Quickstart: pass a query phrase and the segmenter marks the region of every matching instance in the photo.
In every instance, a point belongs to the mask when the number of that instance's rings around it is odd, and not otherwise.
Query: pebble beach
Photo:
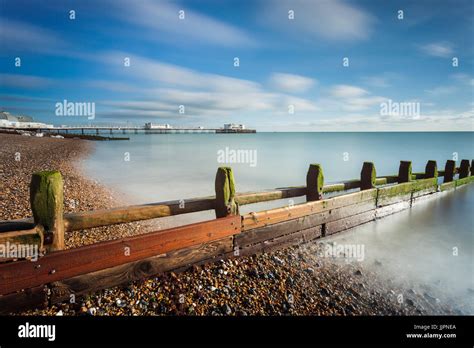
[[[401,287],[390,281],[378,279],[373,270],[365,268],[359,263],[321,256],[326,240],[321,240],[268,253],[232,259],[219,260],[214,263],[191,267],[178,273],[172,272],[123,286],[102,290],[78,299],[73,303],[66,302],[38,310],[32,310],[16,314],[31,315],[263,315],[412,315],[461,314],[456,310],[448,307],[427,292],[420,292],[407,286]],[[64,180],[64,212],[72,212],[108,208],[127,204],[126,199],[84,175],[80,168],[81,162],[99,143],[78,139],[39,138],[9,134],[0,134],[0,220],[7,220],[31,217],[29,202],[29,185],[32,172],[44,170],[60,170]],[[72,248],[107,240],[144,233],[153,228],[153,223],[140,222],[66,233],[66,248]]]

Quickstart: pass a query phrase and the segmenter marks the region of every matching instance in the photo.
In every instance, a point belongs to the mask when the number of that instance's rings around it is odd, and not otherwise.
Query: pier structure
[[[189,134],[193,133],[216,134],[227,134],[250,133],[256,133],[256,130],[252,129],[236,129],[214,128],[192,127],[153,128],[152,129],[139,126],[92,126],[83,126],[43,127],[0,127],[0,130],[11,130],[24,131],[43,132],[61,134],[79,134],[83,135],[88,134],[95,134],[97,135],[106,133],[110,134],[119,133],[125,134],[130,133],[139,134],[137,133],[154,134]]]
[[[63,181],[60,171],[34,172],[30,186],[30,201],[33,218],[0,222],[0,243],[12,245],[33,245],[43,252],[35,263],[28,259],[0,260],[0,314],[32,307],[39,307],[68,300],[72,296],[83,296],[98,290],[124,284],[172,270],[187,268],[193,265],[265,252],[326,237],[407,209],[415,208],[423,201],[442,198],[449,190],[454,194],[465,185],[474,182],[474,161],[463,159],[458,168],[453,160],[446,161],[444,169],[438,170],[436,161],[428,160],[424,172],[412,173],[412,161],[400,161],[398,174],[377,177],[374,163],[368,161],[363,164],[359,178],[338,183],[326,184],[321,164],[310,164],[306,176],[306,185],[257,192],[237,193],[232,167],[217,168],[214,196],[70,213],[63,213]],[[215,210],[215,219],[93,244],[65,250],[65,232],[86,230],[91,228],[197,212]],[[282,199],[280,207],[240,215],[239,206]],[[302,196],[307,199],[304,203],[294,204],[292,198]]]

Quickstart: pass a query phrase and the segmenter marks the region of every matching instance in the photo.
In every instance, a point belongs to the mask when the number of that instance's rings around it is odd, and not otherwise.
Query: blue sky
[[[230,122],[244,123],[261,131],[310,131],[461,130],[473,130],[474,47],[474,1],[347,1],[341,0],[219,1],[103,0],[46,1],[0,0],[0,108],[15,114],[28,114],[41,121],[57,124],[142,124],[146,122],[167,123],[177,126],[218,126]],[[82,116],[55,116],[55,104],[64,101],[95,103],[96,115],[94,121]],[[381,114],[381,105],[390,99],[394,103],[419,103],[420,114]],[[349,67],[343,67],[343,57],[349,58]],[[234,67],[234,57],[239,57],[240,67]],[[459,66],[453,67],[453,57],[458,58]],[[124,58],[130,58],[130,66],[124,66]],[[21,58],[21,66],[15,66],[16,57]],[[75,10],[75,19],[70,19],[70,10]],[[294,19],[289,19],[289,11],[294,11]],[[399,10],[403,11],[403,19],[398,19]],[[184,19],[179,18],[180,10],[184,11]],[[184,105],[184,113],[179,113],[180,105]]]

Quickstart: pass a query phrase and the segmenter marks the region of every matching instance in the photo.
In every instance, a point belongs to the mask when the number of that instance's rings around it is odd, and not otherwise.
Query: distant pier
[[[138,134],[140,132],[147,134],[179,134],[202,133],[227,134],[252,133],[256,133],[256,129],[236,129],[214,128],[193,127],[189,128],[149,128],[141,126],[65,126],[61,127],[0,127],[0,129],[9,130],[34,131],[35,132],[44,132],[62,134],[60,133],[68,134],[70,133],[75,134],[79,133],[83,135],[87,133],[89,134],[94,133],[98,135],[106,133],[111,134],[119,132],[123,134],[130,133]]]

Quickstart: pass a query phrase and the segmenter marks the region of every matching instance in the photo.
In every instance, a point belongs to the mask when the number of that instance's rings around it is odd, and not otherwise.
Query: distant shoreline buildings
[[[11,128],[52,128],[55,126],[39,122],[35,122],[32,117],[23,115],[13,115],[8,112],[4,111],[0,111],[0,127]]]

